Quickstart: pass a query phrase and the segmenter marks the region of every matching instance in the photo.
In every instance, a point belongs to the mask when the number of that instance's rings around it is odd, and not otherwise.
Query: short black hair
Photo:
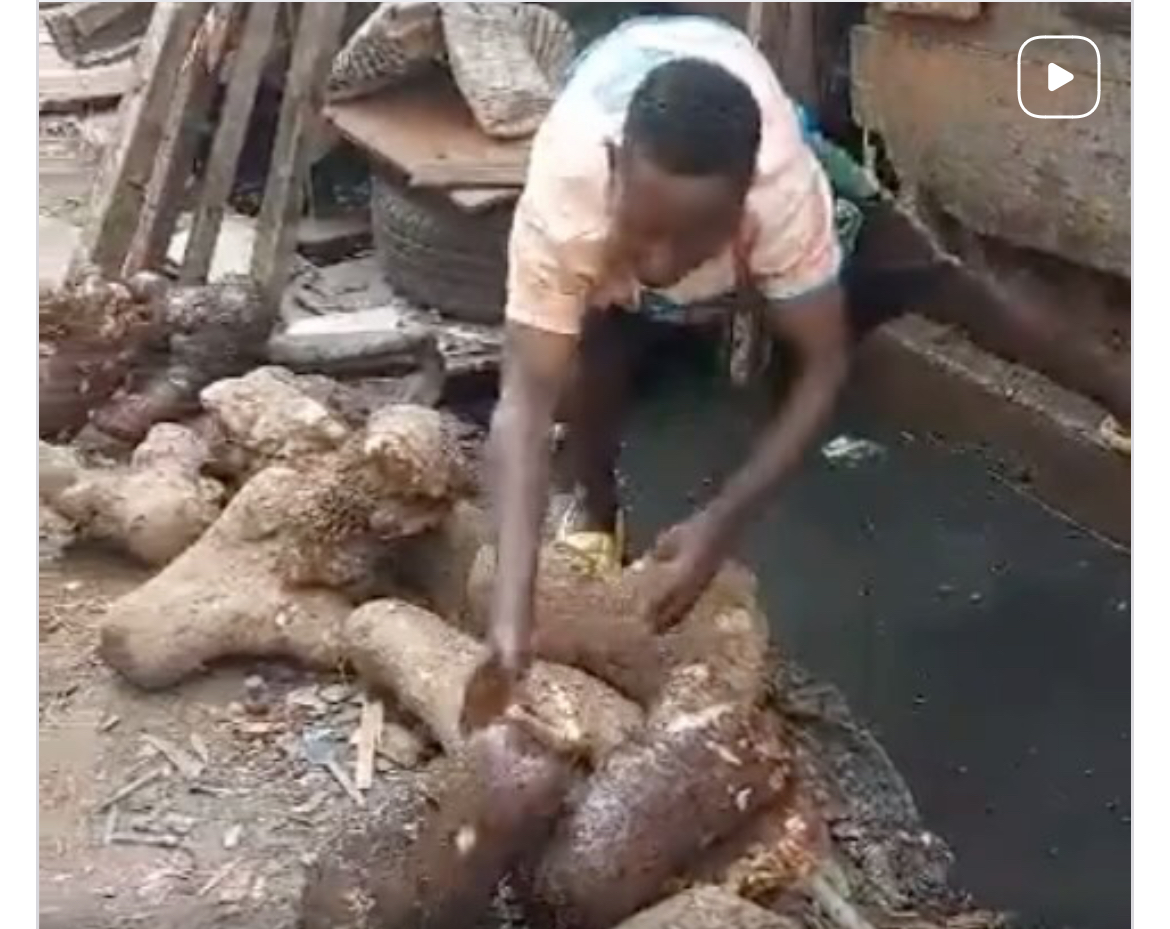
[[[647,74],[633,95],[626,117],[623,132],[625,145],[648,158],[666,171],[687,176],[727,176],[747,187],[754,175],[761,134],[761,116],[759,106],[752,92],[745,83],[725,69],[713,63],[698,58],[679,58],[657,66]]]

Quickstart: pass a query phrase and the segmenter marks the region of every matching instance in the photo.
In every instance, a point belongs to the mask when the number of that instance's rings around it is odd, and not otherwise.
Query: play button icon
[[[1074,80],[1074,75],[1068,71],[1053,63],[1048,63],[1048,72],[1047,85],[1049,91],[1054,91]]]
[[[1068,35],[1042,35],[1030,37],[1022,43],[1017,54],[1017,96],[1020,107],[1027,116],[1039,119],[1082,119],[1094,113],[1101,101],[1101,54],[1095,43],[1084,36]]]

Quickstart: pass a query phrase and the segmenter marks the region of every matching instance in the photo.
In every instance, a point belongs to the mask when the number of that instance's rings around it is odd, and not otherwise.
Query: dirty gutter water
[[[871,725],[912,787],[927,825],[944,836],[957,852],[956,878],[984,905],[1012,910],[1024,925],[1074,929],[1113,929],[1130,923],[1130,565],[1127,553],[1088,534],[993,476],[976,456],[953,451],[846,408],[828,433],[875,440],[885,452],[850,463],[817,455],[751,529],[740,554],[757,571],[779,641],[814,673],[842,688],[859,718]],[[635,547],[648,545],[655,533],[682,518],[745,453],[761,413],[759,404],[707,379],[674,376],[656,386],[633,413],[622,463]]]

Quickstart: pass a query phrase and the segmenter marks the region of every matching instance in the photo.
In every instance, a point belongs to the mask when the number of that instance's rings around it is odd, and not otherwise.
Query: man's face
[[[611,153],[614,183],[612,192],[615,244],[623,260],[628,263],[640,283],[651,288],[666,288],[676,283],[692,270],[717,254],[735,235],[742,217],[744,190],[733,179],[720,176],[690,177],[668,173],[637,153],[614,149]]]

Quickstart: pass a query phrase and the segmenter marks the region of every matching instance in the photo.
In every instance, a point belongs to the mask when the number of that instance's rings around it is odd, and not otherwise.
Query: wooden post
[[[796,2],[787,4],[787,17],[782,44],[776,64],[788,94],[818,116],[821,108],[819,76],[817,67],[818,57],[818,36],[816,26],[817,4]]]
[[[236,54],[226,98],[213,144],[179,279],[184,283],[198,283],[205,280],[211,266],[224,212],[224,206],[235,178],[261,76],[271,45],[279,4],[265,2],[237,5],[247,9],[245,26]]]
[[[764,19],[767,4],[763,2],[750,2],[746,26],[746,32],[748,36],[756,46],[760,47],[763,33]]]
[[[129,275],[143,269],[159,269],[164,262],[183,202],[183,197],[194,163],[195,149],[202,121],[208,116],[216,85],[216,72],[219,62],[211,60],[214,30],[231,24],[216,21],[216,16],[230,14],[233,4],[220,4],[204,21],[186,57],[163,132],[163,138],[154,161],[153,172],[147,189],[137,230],[124,265],[124,274]]]
[[[122,136],[105,161],[96,190],[94,217],[84,236],[84,250],[90,260],[108,277],[120,276],[138,225],[139,218],[184,60],[209,5],[205,3],[159,3],[156,8],[135,64],[137,86],[124,97],[120,109]]]
[[[306,3],[300,5],[300,22],[296,34],[259,222],[252,263],[252,274],[266,299],[278,304],[287,279],[291,257],[295,247],[295,233],[300,211],[309,155],[309,135],[321,106],[325,79],[339,40],[345,17],[346,3]]]

